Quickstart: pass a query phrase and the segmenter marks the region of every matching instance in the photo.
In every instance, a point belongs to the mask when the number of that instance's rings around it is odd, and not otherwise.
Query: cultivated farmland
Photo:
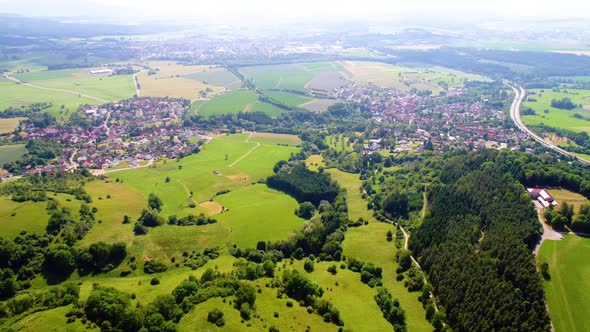
[[[532,108],[536,113],[536,115],[522,115],[522,118],[526,125],[544,124],[551,127],[571,130],[577,132],[585,132],[590,133],[590,121],[580,118],[573,117],[574,114],[579,114],[583,117],[590,117],[590,111],[583,107],[590,104],[590,90],[585,90],[563,89],[558,91],[535,89],[529,91],[529,95],[526,102],[523,104],[523,108]],[[565,110],[552,107],[550,102],[554,99],[561,99],[569,97],[574,104],[583,106],[572,110]]]

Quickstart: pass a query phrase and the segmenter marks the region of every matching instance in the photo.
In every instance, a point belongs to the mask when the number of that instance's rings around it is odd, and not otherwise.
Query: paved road
[[[75,91],[62,89],[51,88],[34,85],[30,83],[24,82],[14,77],[7,75],[3,75],[3,77],[7,79],[28,87],[37,89],[44,90],[59,92],[77,95],[81,97],[83,97],[94,100],[104,103],[109,103],[110,101],[100,98],[86,94]]]
[[[565,150],[546,141],[541,137],[536,134],[526,127],[522,120],[520,116],[520,107],[524,99],[526,94],[526,90],[520,86],[516,84],[511,82],[505,81],[505,84],[511,87],[515,93],[515,97],[511,106],[510,111],[510,115],[513,121],[517,126],[521,130],[537,141],[542,145],[562,155],[576,159],[581,162],[585,164],[590,165],[590,161],[585,160]]]
[[[537,256],[543,241],[548,240],[563,240],[563,233],[558,232],[553,229],[546,224],[543,219],[542,212],[543,214],[543,207],[540,202],[534,201],[535,206],[537,213],[539,222],[543,228],[543,232],[541,240],[537,245],[534,250],[534,255]]]

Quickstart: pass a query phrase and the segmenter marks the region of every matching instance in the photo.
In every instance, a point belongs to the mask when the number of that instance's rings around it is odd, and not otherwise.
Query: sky
[[[159,19],[168,20],[176,18],[235,18],[249,20],[278,20],[286,18],[371,19],[384,19],[420,13],[428,13],[448,17],[462,18],[466,16],[491,17],[505,16],[510,17],[526,17],[551,18],[555,16],[590,17],[590,0],[495,0],[491,1],[465,0],[327,0],[153,0],[0,0],[0,12],[34,16],[80,16],[101,18],[106,17],[117,19]]]

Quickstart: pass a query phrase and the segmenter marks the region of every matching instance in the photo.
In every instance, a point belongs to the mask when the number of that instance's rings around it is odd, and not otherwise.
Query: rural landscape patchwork
[[[585,10],[565,17],[543,17],[543,4],[528,16],[495,16],[485,7],[470,6],[471,19],[444,12],[409,16],[434,1],[426,0],[400,6],[372,0],[367,3],[374,11],[320,5],[308,12],[311,2],[277,4],[256,0],[247,5],[227,0],[201,7],[186,1],[56,1],[63,15],[40,0],[25,0],[23,4],[0,1],[6,14],[0,14],[0,331],[397,331],[533,331],[590,332],[590,24]],[[246,15],[266,7],[264,19]],[[451,0],[450,9],[465,2]]]

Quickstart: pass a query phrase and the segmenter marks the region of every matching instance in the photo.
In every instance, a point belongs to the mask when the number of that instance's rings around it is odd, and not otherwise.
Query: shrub
[[[146,261],[144,264],[144,273],[151,274],[156,273],[163,272],[167,270],[167,268],[163,263],[155,261],[156,260],[149,260],[151,261]]]
[[[151,286],[156,285],[160,284],[160,282],[159,278],[155,277],[151,279],[150,284],[153,285]]]
[[[223,317],[224,313],[218,309],[214,309],[208,313],[208,319],[207,317],[208,322],[212,323],[220,327],[225,325],[225,322]]]

